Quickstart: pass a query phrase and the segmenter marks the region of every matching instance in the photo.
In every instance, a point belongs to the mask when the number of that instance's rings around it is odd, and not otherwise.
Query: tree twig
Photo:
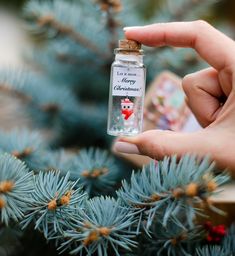
[[[107,9],[106,14],[107,12],[107,26],[106,24],[108,31],[109,31],[111,36],[110,45],[109,45],[111,50],[113,50],[117,45],[118,36],[117,34],[117,30],[116,30],[119,24],[118,23],[115,19],[114,20],[113,14],[110,9],[111,8]]]
[[[10,94],[17,97],[21,99],[25,102],[28,103],[32,101],[32,98],[25,94],[16,90],[17,89],[12,88],[6,84],[2,83],[1,85],[0,83],[0,91],[2,91],[2,92]]]
[[[56,30],[60,33],[68,36],[76,42],[82,45],[90,50],[101,58],[106,60],[109,56],[104,52],[103,52],[94,44],[87,38],[82,35],[76,31],[71,27],[60,23],[56,20],[55,20],[53,16],[50,15],[39,17],[37,21],[40,26],[50,26]]]

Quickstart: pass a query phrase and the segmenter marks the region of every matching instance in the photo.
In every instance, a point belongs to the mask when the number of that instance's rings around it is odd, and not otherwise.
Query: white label
[[[144,88],[144,84],[145,80],[144,75],[144,70],[139,68],[129,68],[117,67],[113,67],[113,72],[112,91],[112,95],[115,96],[129,96],[138,97],[142,96]]]

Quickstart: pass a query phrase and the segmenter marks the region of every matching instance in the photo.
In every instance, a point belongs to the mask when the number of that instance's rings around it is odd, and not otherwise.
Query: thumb
[[[210,153],[209,142],[206,136],[203,136],[203,132],[201,131],[193,133],[181,133],[169,131],[155,130],[150,130],[133,137],[122,137],[117,140],[113,146],[114,150],[120,152],[125,153],[136,154],[140,154],[148,156],[154,159],[160,160],[167,156],[173,155],[175,154],[179,157],[187,153],[191,153],[200,156]]]

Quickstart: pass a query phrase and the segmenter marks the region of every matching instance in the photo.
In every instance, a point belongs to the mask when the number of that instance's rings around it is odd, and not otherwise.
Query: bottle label
[[[142,96],[145,88],[144,89],[145,78],[144,69],[138,68],[129,68],[117,67],[113,67],[113,72],[112,91],[112,95],[115,96],[123,96],[138,97]]]

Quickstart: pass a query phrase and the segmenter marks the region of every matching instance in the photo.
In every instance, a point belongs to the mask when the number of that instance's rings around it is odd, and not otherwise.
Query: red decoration
[[[134,113],[133,109],[134,105],[134,103],[127,98],[123,99],[121,101],[121,108],[122,106],[121,112],[125,120],[128,120],[130,116]]]
[[[133,110],[128,110],[126,109],[121,111],[122,115],[124,115],[124,119],[127,120],[128,120],[131,115],[133,114]]]
[[[206,240],[210,243],[219,243],[223,238],[226,234],[226,229],[224,225],[221,225],[213,226],[211,222],[210,223],[209,221],[204,224],[204,228],[206,229],[207,233]]]

